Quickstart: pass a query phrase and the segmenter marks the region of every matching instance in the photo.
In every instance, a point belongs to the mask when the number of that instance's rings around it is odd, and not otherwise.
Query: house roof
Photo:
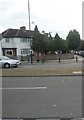
[[[32,37],[33,31],[26,30],[25,27],[21,27],[20,29],[7,29],[6,31],[2,32],[3,39],[4,38],[30,38],[31,35]]]

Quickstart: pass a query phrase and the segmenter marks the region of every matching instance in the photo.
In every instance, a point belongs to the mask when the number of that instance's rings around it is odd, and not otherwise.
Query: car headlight
[[[15,64],[17,63],[13,61],[12,63],[11,61],[11,64]]]

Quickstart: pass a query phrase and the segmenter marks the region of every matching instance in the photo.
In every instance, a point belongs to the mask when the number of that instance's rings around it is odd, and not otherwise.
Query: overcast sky
[[[68,34],[70,30],[76,29],[80,34],[82,37],[82,1],[84,0],[30,0],[30,5],[31,17],[31,29],[33,30],[36,24],[41,33],[41,31],[51,32],[53,36],[56,33],[58,33],[60,37],[65,38]],[[0,33],[5,30],[9,28],[14,28],[18,29],[22,26],[26,26],[26,29],[28,29],[28,0],[0,0]],[[33,25],[32,23],[33,21],[34,23]]]

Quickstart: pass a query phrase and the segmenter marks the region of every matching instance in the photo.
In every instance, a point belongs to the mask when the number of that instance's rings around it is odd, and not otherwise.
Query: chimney
[[[25,31],[27,29],[25,28],[27,27],[23,26],[19,28],[21,29],[19,30]]]

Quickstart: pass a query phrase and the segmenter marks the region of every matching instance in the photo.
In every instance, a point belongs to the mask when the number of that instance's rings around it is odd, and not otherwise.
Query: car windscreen
[[[11,59],[5,56],[2,56],[1,59],[4,60],[9,60]]]

